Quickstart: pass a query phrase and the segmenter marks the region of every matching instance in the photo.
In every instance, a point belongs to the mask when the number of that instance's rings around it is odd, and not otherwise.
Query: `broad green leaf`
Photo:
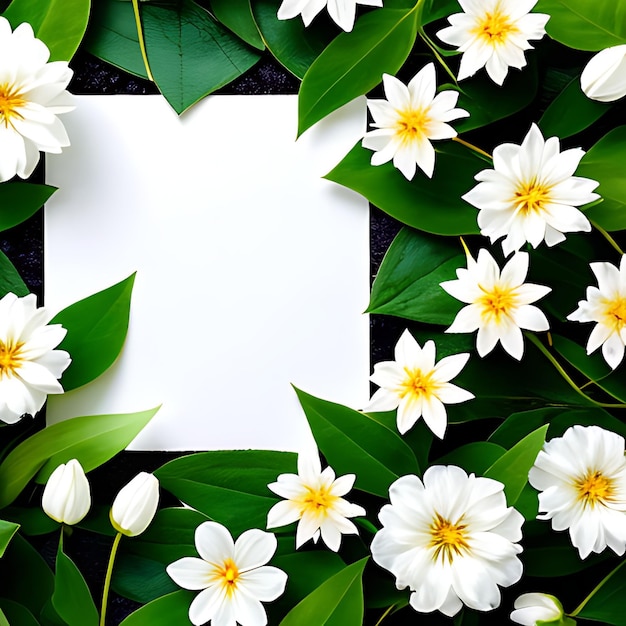
[[[626,2],[619,0],[540,0],[532,11],[550,15],[550,19],[545,28],[550,37],[571,48],[583,50],[595,51],[616,45],[626,43]]]
[[[539,452],[543,448],[548,425],[539,428],[525,437],[503,455],[483,474],[498,481],[503,482],[508,505],[514,506],[528,480],[528,472],[533,465]]]
[[[409,228],[403,228],[393,241],[384,258],[372,287],[370,303],[366,312],[392,315],[421,322],[448,325],[452,322],[461,305],[458,301],[448,295],[440,286],[441,282],[456,278],[455,269],[466,266],[465,257],[457,241],[429,236]]]
[[[611,231],[620,230],[626,228],[626,179],[623,174],[622,164],[626,158],[626,126],[620,126],[612,130],[595,144],[584,156],[577,170],[577,175],[599,181],[600,185],[595,191],[603,198],[602,202],[589,208],[585,212],[588,219],[594,221],[606,230]]]
[[[205,96],[235,79],[255,64],[260,59],[260,53],[248,46],[213,19],[209,13],[190,0],[182,0],[174,5],[159,5],[155,3],[143,3],[142,8],[143,26],[148,58],[155,81],[161,92],[176,112],[180,114]]]
[[[301,19],[279,20],[276,15],[282,0],[256,0],[253,4],[253,14],[265,44],[276,60],[298,78],[302,79],[311,65],[328,44],[331,38],[329,30],[322,25],[319,21],[315,21],[306,28]]]
[[[461,8],[457,0],[425,0],[423,8],[420,17],[420,24],[425,25],[442,18],[447,17],[453,14],[462,12]],[[405,2],[408,0],[400,0],[400,2]],[[386,2],[386,6],[390,3]]]
[[[21,297],[27,295],[30,291],[20,276],[17,270],[12,263],[4,253],[0,250],[0,298],[5,296],[9,292]]]
[[[507,451],[499,445],[490,442],[476,441],[462,446],[437,459],[436,464],[441,465],[455,465],[463,468],[466,472],[481,475],[501,457]]]
[[[0,558],[3,556],[5,551],[11,540],[17,531],[20,527],[20,525],[13,522],[0,519]]]
[[[576,75],[550,104],[543,114],[538,123],[545,137],[557,136],[562,139],[577,134],[591,125],[607,112],[612,106],[607,103],[603,103],[589,99],[582,91],[580,84],[580,78]]]
[[[235,535],[251,527],[264,528],[267,520],[267,512],[279,499],[266,487],[270,483],[275,482],[279,474],[296,472],[296,455],[292,453],[249,450],[237,451],[218,451],[199,453],[177,459],[166,464],[154,472],[162,486],[185,503],[226,526]]]
[[[381,9],[371,12],[359,19],[352,32],[339,34],[313,63],[303,78],[298,101],[298,131],[299,135],[330,113],[359,96],[367,93],[381,81],[383,73],[395,74],[405,61],[414,44],[417,31],[417,12],[414,8],[409,10]]]
[[[103,415],[72,418],[50,426],[34,434],[13,449],[0,465],[0,508],[7,506],[16,498],[29,481],[33,478],[40,483],[45,483],[50,475],[58,465],[74,458],[78,459],[86,472],[100,466],[126,447],[156,413],[158,409],[129,414]]]
[[[416,459],[411,450],[398,434],[372,418],[368,414],[359,412],[344,406],[323,400],[296,389],[297,394],[317,444],[326,459],[337,475],[356,474],[355,488],[387,498],[389,485],[400,476],[419,472]]]
[[[22,533],[27,536],[46,534],[55,531],[58,527],[58,523],[50,518],[39,506],[33,507],[10,506],[3,509],[2,514],[4,518],[20,526]]]
[[[63,551],[63,543],[61,539],[57,552],[56,563],[55,587],[52,597],[52,603],[55,610],[68,626],[98,626],[99,615],[84,578],[74,563]]]
[[[289,612],[281,622],[279,626],[361,626],[364,612],[362,582],[362,576],[365,565],[368,559],[365,558],[350,565],[327,580],[299,603]]]
[[[432,179],[427,178],[421,171],[417,172],[413,180],[409,181],[390,163],[374,167],[370,163],[372,151],[362,148],[360,143],[356,144],[344,159],[331,171],[324,178],[348,187],[366,197],[371,203],[401,222],[417,229],[436,234],[455,235],[478,233],[477,210],[460,198],[475,185],[474,175],[485,167],[485,163],[467,150],[451,142],[446,142],[444,151],[439,147],[436,157],[435,170]]]
[[[62,384],[66,392],[92,381],[109,368],[119,355],[126,337],[128,326],[131,296],[135,275],[133,273],[129,278],[71,305],[56,315],[50,323],[60,324],[67,329],[67,335],[58,347],[70,353],[72,361],[67,370],[63,373]]]
[[[189,620],[188,615],[189,605],[196,594],[188,591],[180,590],[157,599],[142,607],[124,619],[119,626],[145,626],[149,624],[151,626],[171,626],[175,624],[188,624]]]
[[[34,214],[51,196],[57,189],[51,186],[28,183],[7,182],[0,185],[0,231],[6,230],[23,222]]]
[[[264,50],[265,46],[253,17],[251,5],[251,0],[211,0],[211,9],[216,18],[225,26],[242,39],[248,44],[260,50]]]
[[[32,613],[23,605],[5,598],[0,598],[0,626],[39,626],[39,623]],[[4,615],[4,622],[2,619],[2,615]]]
[[[1,607],[0,608],[0,626],[10,626],[5,614]],[[1,599],[0,601],[0,606],[1,604]]]
[[[624,596],[626,593],[626,561],[622,560],[622,562],[602,581],[602,585],[589,600],[578,614],[581,618],[599,621],[608,624],[616,626],[626,626],[626,613],[624,610]]]
[[[31,24],[37,38],[41,39],[48,47],[50,51],[50,61],[64,60],[70,61],[82,39],[86,29],[90,10],[90,0],[13,0],[4,14],[14,28],[24,21]]]
[[[611,558],[609,550],[599,555],[593,554],[585,560],[581,560],[577,550],[570,545],[547,545],[539,547],[525,547],[520,557],[524,565],[524,571],[526,576],[545,578],[556,578],[572,574],[587,569]],[[553,542],[554,532],[550,536]]]
[[[132,554],[126,554],[117,556],[111,588],[118,594],[133,601],[145,604],[174,591],[179,588],[165,571],[165,565],[153,559]]]

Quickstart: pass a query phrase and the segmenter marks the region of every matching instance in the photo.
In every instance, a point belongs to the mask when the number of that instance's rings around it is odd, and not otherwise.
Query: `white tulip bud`
[[[557,598],[551,595],[542,593],[526,593],[517,598],[514,604],[515,610],[511,613],[510,617],[513,622],[527,626],[534,626],[538,623],[544,624],[554,624],[554,626],[572,626],[576,624],[575,620],[565,615],[561,604]]]
[[[626,43],[604,49],[591,58],[585,67],[581,75],[581,88],[588,98],[602,102],[612,102],[626,95]]]
[[[156,512],[159,500],[159,481],[152,473],[141,472],[120,490],[113,503],[110,513],[110,519],[113,526],[118,532],[128,536],[135,536],[144,532],[151,522]]]
[[[57,522],[72,525],[81,521],[89,511],[91,504],[91,498],[89,482],[80,463],[76,459],[72,459],[66,464],[59,465],[50,476],[44,489],[42,500],[42,508],[47,515]]]

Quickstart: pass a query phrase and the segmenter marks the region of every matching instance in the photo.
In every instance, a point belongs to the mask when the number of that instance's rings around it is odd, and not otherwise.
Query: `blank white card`
[[[47,156],[45,182],[60,188],[45,208],[45,304],[55,312],[136,272],[129,331],[122,355],[104,375],[82,388],[48,400],[48,423],[76,416],[140,411],[162,404],[162,408],[129,448],[135,450],[198,450],[255,448],[297,451],[310,442],[311,435],[291,383],[311,394],[358,408],[368,400],[369,352],[367,305],[369,282],[369,217],[366,199],[322,178],[348,151],[365,131],[365,102],[359,98],[296,140],[297,96],[210,96],[178,118],[160,96],[80,96],[75,111],[62,116],[72,143],[61,155]]]

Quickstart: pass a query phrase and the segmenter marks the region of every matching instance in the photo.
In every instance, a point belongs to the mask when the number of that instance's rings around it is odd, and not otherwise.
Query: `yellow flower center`
[[[317,516],[322,516],[326,515],[328,509],[332,509],[339,497],[331,493],[330,489],[327,486],[323,485],[317,489],[310,487],[306,487],[306,493],[301,500],[301,514],[309,512]]]
[[[437,512],[436,516],[430,529],[431,538],[429,546],[434,548],[433,555],[434,562],[441,557],[442,561],[446,560],[451,564],[455,556],[459,556],[465,552],[470,552],[467,534],[467,526],[461,523],[462,519],[455,523],[449,521],[444,518]]]
[[[513,200],[516,206],[516,209],[525,215],[532,213],[539,213],[545,210],[545,204],[550,201],[549,188],[533,181],[521,185],[519,189],[515,192]]]
[[[604,501],[611,500],[614,494],[614,486],[612,480],[603,475],[600,471],[593,471],[575,482],[575,486],[578,491],[578,499],[583,501],[583,505],[593,507],[596,503],[604,504]]]
[[[217,567],[214,576],[221,584],[224,588],[228,596],[232,595],[236,590],[238,581],[240,574],[238,568],[231,558],[225,560],[223,564]]]
[[[26,101],[18,89],[15,86],[5,83],[0,85],[0,124],[4,124],[7,128],[11,123],[11,118],[16,117],[14,118],[24,119],[18,109],[26,104]]]
[[[396,133],[400,138],[403,143],[411,142],[422,137],[427,136],[427,131],[431,120],[427,110],[421,109],[410,109],[399,112],[397,124]]]
[[[0,340],[0,380],[4,376],[9,376],[15,373],[20,367],[24,359],[21,353],[23,345],[22,343],[14,342],[5,343]]]
[[[626,298],[617,297],[613,300],[605,300],[604,302],[605,308],[603,312],[604,318],[604,323],[608,326],[614,329],[614,331],[620,332],[626,324]]]
[[[515,290],[507,288],[504,289],[497,285],[494,286],[490,292],[478,285],[484,295],[480,296],[476,302],[476,304],[482,307],[481,316],[488,319],[494,319],[498,324],[505,317],[509,316],[510,312],[516,305],[516,297]]]
[[[509,35],[518,31],[517,26],[510,20],[509,16],[505,14],[497,7],[493,13],[487,13],[472,31],[474,35],[485,39],[487,43],[492,45],[504,43]]]
[[[410,370],[405,368],[407,378],[401,383],[402,387],[400,391],[400,398],[410,394],[418,397],[423,396],[428,397],[436,392],[439,386],[437,382],[433,380],[433,371],[425,373],[420,370]]]

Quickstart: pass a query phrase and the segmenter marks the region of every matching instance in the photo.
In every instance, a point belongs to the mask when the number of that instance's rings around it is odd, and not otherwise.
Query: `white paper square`
[[[160,96],[77,96],[77,109],[63,118],[73,145],[60,155],[47,156],[46,183],[60,187],[45,209],[45,304],[55,311],[121,280],[137,270],[128,337],[122,355],[109,371],[88,386],[48,400],[48,423],[80,415],[133,412],[163,404],[158,414],[129,447],[134,450],[197,450],[250,448],[297,450],[310,440],[311,434],[290,382],[314,395],[359,408],[368,400],[369,352],[367,305],[369,282],[369,220],[367,200],[320,177],[333,167],[365,132],[365,99],[355,101],[296,140],[297,96],[210,96],[179,119]]]

